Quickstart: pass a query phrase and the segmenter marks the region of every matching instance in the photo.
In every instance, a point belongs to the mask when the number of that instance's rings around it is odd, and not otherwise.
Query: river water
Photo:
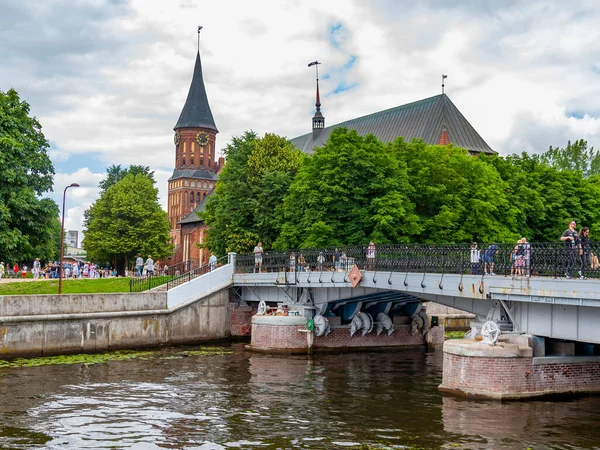
[[[242,343],[224,347],[231,354],[181,357],[181,349],[156,350],[151,358],[109,362],[92,365],[64,365],[0,369],[0,448],[40,448],[223,449],[235,448],[254,449],[380,449],[385,448],[460,449],[559,449],[600,448],[600,396],[563,400],[502,403],[494,401],[466,401],[442,395],[436,390],[441,381],[442,352],[428,353],[418,350],[399,350],[394,352],[317,355],[311,358],[300,356],[272,356],[245,352]]]

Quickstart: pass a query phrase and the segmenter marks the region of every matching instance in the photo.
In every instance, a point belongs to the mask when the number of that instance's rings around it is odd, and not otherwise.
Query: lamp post
[[[62,214],[61,227],[61,240],[59,260],[59,277],[58,294],[62,294],[62,278],[63,270],[62,263],[64,248],[64,226],[65,208],[66,192],[68,188],[73,187],[79,187],[79,184],[73,183],[65,188],[63,194]]]

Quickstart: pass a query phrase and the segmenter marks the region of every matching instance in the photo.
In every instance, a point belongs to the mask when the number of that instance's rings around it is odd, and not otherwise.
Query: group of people
[[[15,263],[11,271],[4,262],[0,262],[0,278],[7,276],[26,278],[28,273],[32,273],[33,279],[56,279],[60,278],[61,265],[57,262],[50,261],[43,265],[41,263],[40,258],[36,258],[29,268],[27,264],[20,265]],[[116,271],[111,268],[98,268],[97,265],[88,261],[83,263],[64,263],[63,278],[103,278],[117,275]]]
[[[341,251],[336,247],[332,254],[327,258],[323,251],[319,252],[316,261],[316,270],[321,271],[329,269],[336,271],[348,271],[354,264],[354,259],[348,257],[344,251]],[[291,251],[289,258],[288,267],[291,272],[301,272],[310,270],[310,266],[302,252],[297,257],[295,252]],[[367,260],[366,270],[375,270],[376,250],[376,246],[372,240],[366,250],[366,262]],[[262,246],[262,242],[258,242],[253,251],[255,264],[254,272],[258,271],[260,273],[262,270],[264,251]],[[331,264],[327,264],[329,261]]]
[[[155,273],[158,274],[162,272],[167,273],[168,267],[166,263],[162,269],[161,268],[158,262],[155,263],[150,254],[145,261],[139,253],[136,259],[135,266],[136,272],[138,277],[147,276],[153,276]]]
[[[570,221],[568,229],[564,231],[559,239],[565,243],[565,249],[563,258],[564,264],[564,277],[569,278],[575,277],[575,270],[578,266],[577,276],[582,279],[586,279],[586,272],[591,269],[596,269],[600,266],[597,255],[592,252],[590,240],[590,231],[589,227],[583,227],[576,231],[576,221]],[[525,237],[519,239],[510,254],[511,262],[511,275],[531,277],[532,271],[531,261],[532,255],[532,247]],[[485,250],[480,250],[477,243],[473,241],[470,252],[471,271],[473,275],[480,273],[480,265],[483,264],[483,275],[494,275],[494,259],[499,249],[497,244],[491,244]]]

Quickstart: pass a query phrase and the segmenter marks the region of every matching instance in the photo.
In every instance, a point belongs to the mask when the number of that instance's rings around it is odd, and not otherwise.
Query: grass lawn
[[[63,294],[86,293],[100,293],[123,292],[130,292],[129,284],[130,278],[108,278],[104,279],[90,279],[63,280]],[[15,282],[4,283],[0,284],[0,295],[21,295],[44,294],[58,294],[58,280],[41,280],[39,281]]]

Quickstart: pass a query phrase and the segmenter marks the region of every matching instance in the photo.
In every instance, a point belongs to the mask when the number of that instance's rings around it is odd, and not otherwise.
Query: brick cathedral
[[[206,235],[206,226],[197,214],[204,210],[207,196],[213,191],[220,171],[225,163],[223,158],[216,159],[216,136],[218,132],[209,104],[204,85],[200,55],[198,51],[191,84],[184,107],[174,128],[175,160],[175,168],[168,182],[168,216],[171,226],[170,236],[174,247],[174,254],[166,261],[170,266],[186,261],[191,261],[197,265],[207,264],[209,255],[207,249],[200,249],[197,244],[204,242]]]

